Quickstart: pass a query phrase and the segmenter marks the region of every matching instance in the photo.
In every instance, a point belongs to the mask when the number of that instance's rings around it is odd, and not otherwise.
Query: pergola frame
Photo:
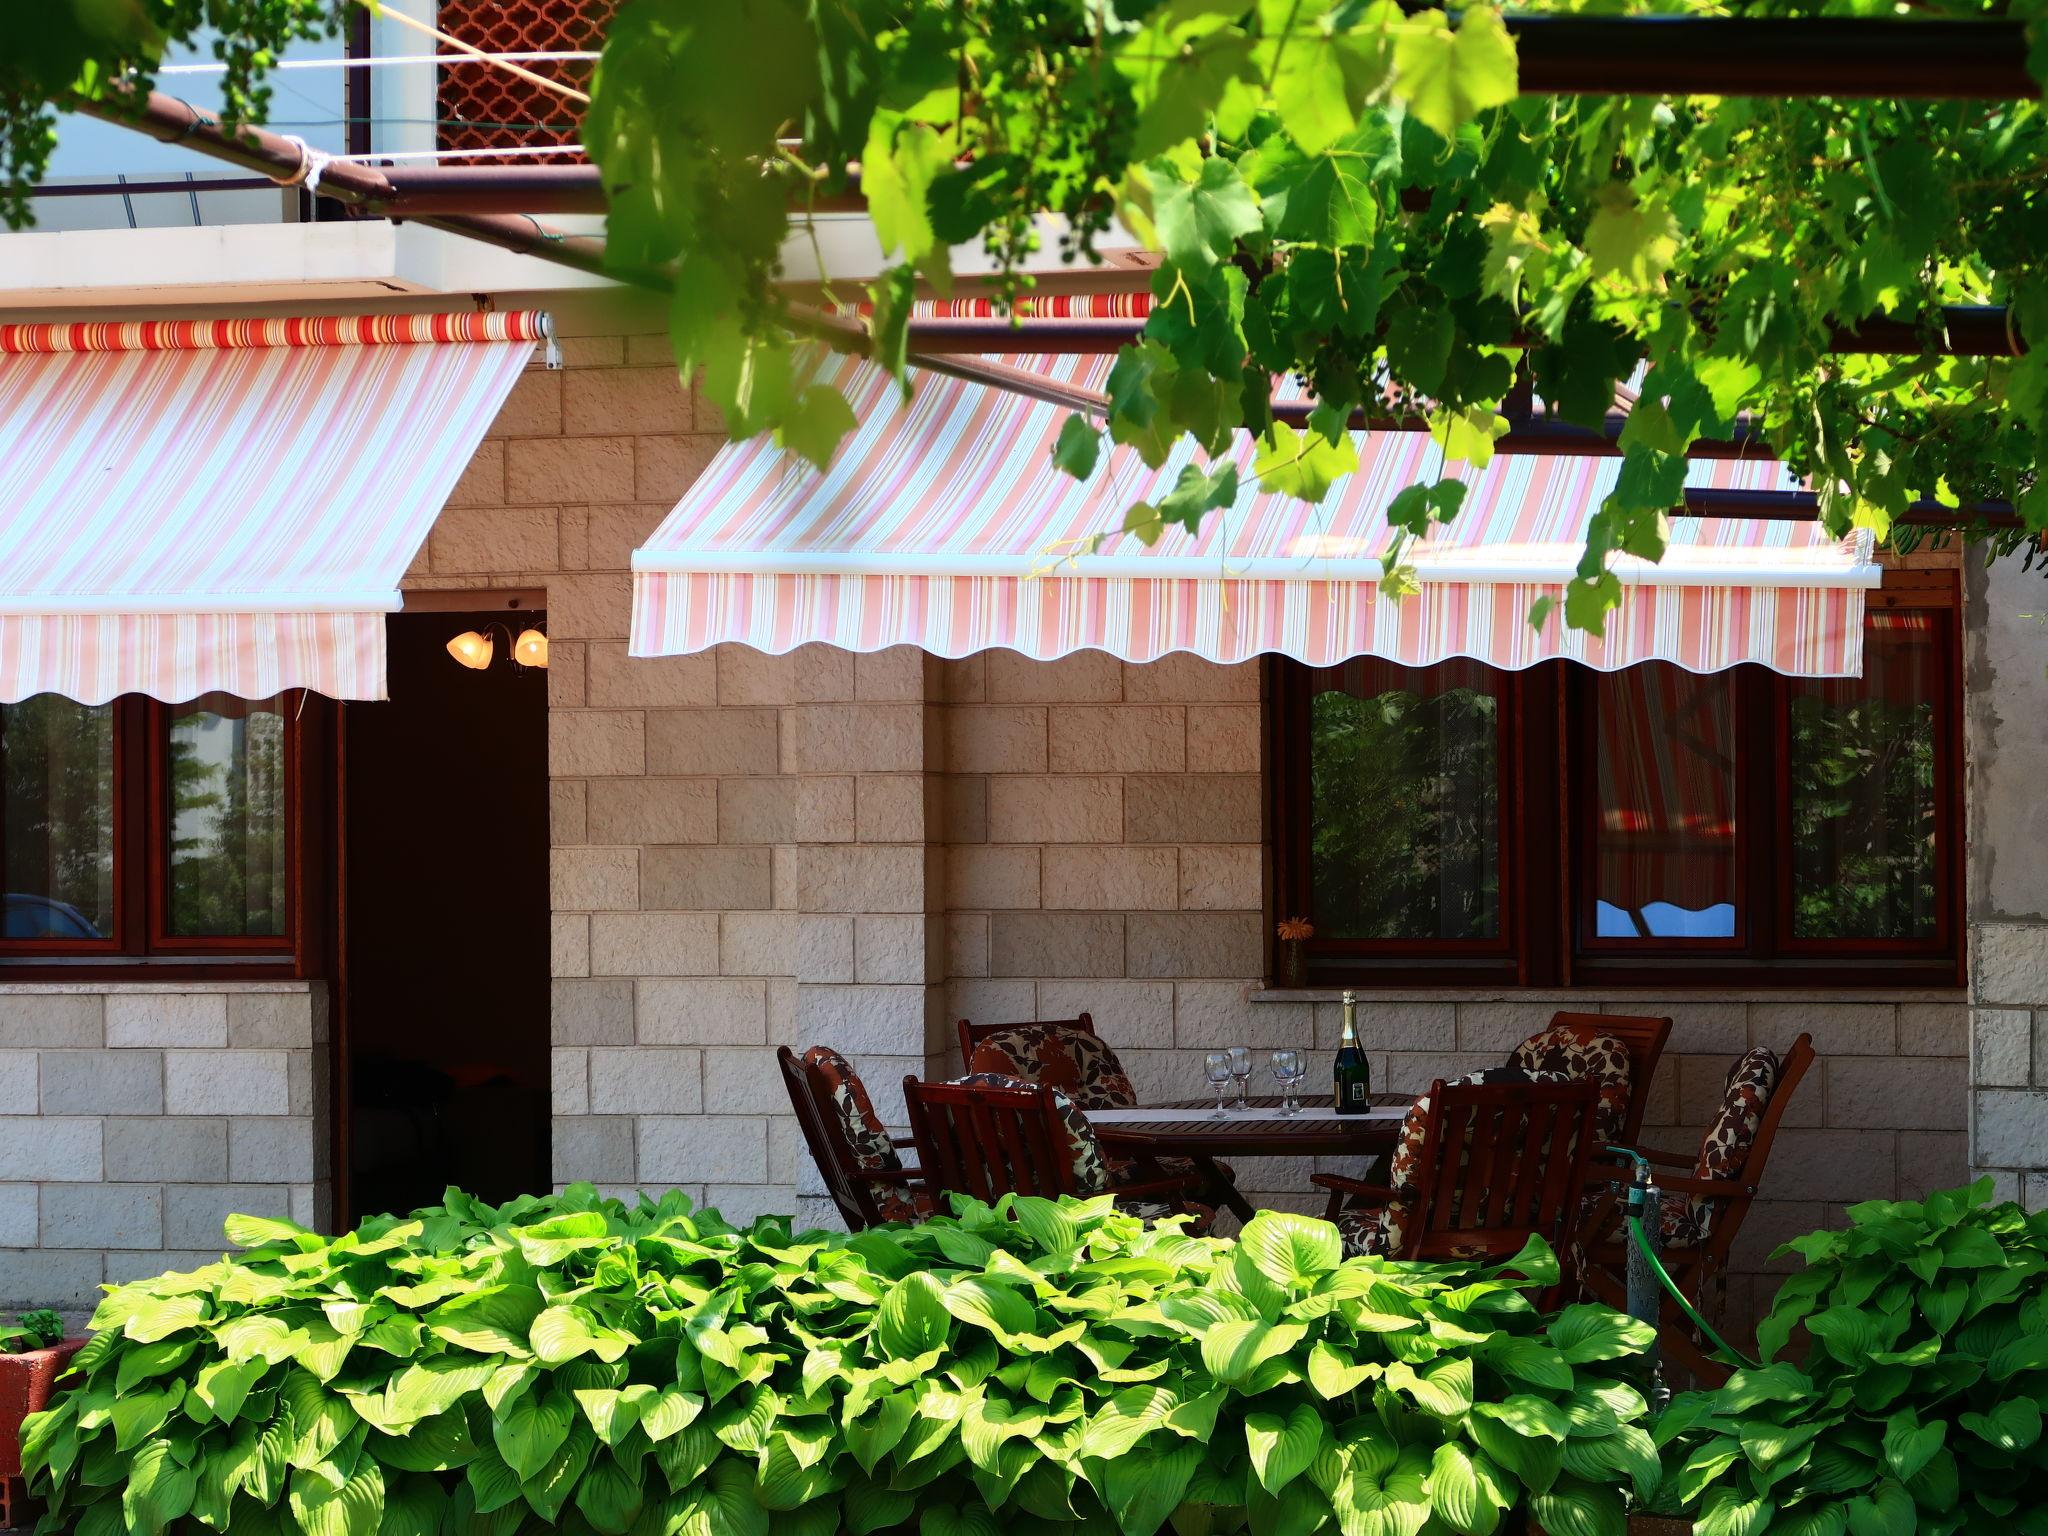
[[[2035,99],[2042,91],[2026,70],[2026,24],[2001,20],[1902,20],[1854,17],[1524,16],[1505,18],[1518,50],[1520,88],[1523,95],[1629,94],[1980,100]],[[669,292],[668,273],[609,269],[602,238],[553,230],[534,215],[603,212],[606,191],[596,166],[387,167],[319,156],[301,141],[252,127],[231,130],[183,100],[153,91],[67,101],[69,108],[253,171],[281,186],[301,185],[364,216],[404,219],[585,272]],[[912,318],[909,357],[918,367],[1101,415],[1107,400],[972,354],[1113,352],[1140,334],[1141,320]],[[1836,331],[1829,350],[1863,354],[2012,356],[2025,350],[2007,310],[1989,306],[1944,308],[1938,335],[1905,321],[1871,321]],[[1620,418],[1596,433],[1523,414],[1495,451],[1614,453]],[[1688,493],[1687,511],[1699,515],[1812,519],[1818,503],[1810,493]],[[839,352],[872,355],[866,322],[793,304],[790,323]],[[2009,505],[1962,508],[1963,520],[2008,527],[2018,522]],[[1695,457],[1725,457],[1755,451],[1753,440],[1693,444]],[[1925,505],[1906,514],[1907,523],[1951,525],[1958,509]],[[1416,430],[1420,419],[1355,417],[1352,425],[1378,430]],[[852,192],[813,209],[862,207],[855,175]],[[1307,413],[1288,405],[1275,410],[1283,419]]]

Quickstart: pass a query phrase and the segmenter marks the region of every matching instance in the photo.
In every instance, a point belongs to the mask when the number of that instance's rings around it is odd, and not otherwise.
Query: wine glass
[[[1299,1112],[1300,1106],[1294,1096],[1294,1087],[1306,1073],[1306,1064],[1300,1050],[1280,1049],[1273,1052],[1271,1058],[1272,1075],[1282,1092],[1283,1100],[1279,1113],[1284,1116],[1291,1116]]]
[[[1204,1057],[1204,1068],[1206,1077],[1217,1097],[1217,1106],[1211,1118],[1223,1118],[1227,1112],[1226,1090],[1233,1077],[1232,1065],[1228,1053],[1223,1051],[1211,1051]]]
[[[1253,1059],[1250,1050],[1243,1046],[1231,1046],[1226,1053],[1231,1077],[1237,1082],[1237,1107],[1241,1110],[1248,1108],[1248,1084],[1253,1071]]]

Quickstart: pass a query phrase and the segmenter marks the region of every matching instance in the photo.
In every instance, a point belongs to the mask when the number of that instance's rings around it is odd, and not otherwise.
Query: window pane
[[[0,708],[0,938],[89,940],[110,938],[114,931],[114,730],[112,705],[88,706],[47,693]]]
[[[1595,871],[1596,935],[1606,939],[1656,938],[1726,939],[1738,934],[1734,680],[1729,674],[1695,675],[1673,666],[1652,663],[1600,675],[1597,686],[1598,786]]]
[[[1320,938],[1376,940],[1487,940],[1500,933],[1499,675],[1477,664],[1455,663],[1429,669],[1407,669],[1367,660],[1317,672],[1310,687],[1312,920]]]
[[[1937,934],[1936,787],[1937,730],[1935,710],[1946,624],[1938,614],[1872,614],[1868,624],[1863,678],[1801,680],[1793,684],[1790,713],[1793,935],[1805,939],[1930,939]]]
[[[173,708],[169,729],[169,832],[167,932],[176,936],[280,936],[286,933],[285,891],[286,881],[284,751],[285,719],[278,700],[254,702],[210,694]]]

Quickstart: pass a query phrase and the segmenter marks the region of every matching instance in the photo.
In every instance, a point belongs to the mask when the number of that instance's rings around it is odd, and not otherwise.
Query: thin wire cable
[[[602,54],[590,51],[522,51],[481,53],[477,55],[458,54],[400,55],[325,58],[281,61],[269,65],[267,72],[374,67],[414,64],[458,65],[545,62],[595,62]],[[161,66],[155,72],[157,76],[225,74],[229,66],[222,62],[201,62]]]
[[[408,28],[430,37],[460,52],[489,62],[511,74],[585,106],[591,104],[591,97],[585,93],[514,64],[500,62],[492,58],[489,52],[451,36],[428,24],[410,16],[396,6],[375,6],[372,0],[356,0],[377,15],[395,21]]]
[[[581,144],[518,146],[499,148],[470,148],[383,152],[374,151],[365,153],[334,156],[333,159],[357,162],[435,161],[460,158],[565,155],[578,155],[586,152]]]

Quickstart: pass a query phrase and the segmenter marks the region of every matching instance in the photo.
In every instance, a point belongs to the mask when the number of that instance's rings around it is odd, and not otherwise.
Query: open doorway
[[[540,619],[538,613],[408,612],[389,619],[389,700],[347,705],[344,734],[344,978],[339,1054],[344,1215],[349,1221],[435,1202],[449,1183],[494,1202],[550,1187],[547,671],[513,664],[511,637]],[[450,638],[475,629],[494,640],[489,666],[459,665],[447,649]]]

